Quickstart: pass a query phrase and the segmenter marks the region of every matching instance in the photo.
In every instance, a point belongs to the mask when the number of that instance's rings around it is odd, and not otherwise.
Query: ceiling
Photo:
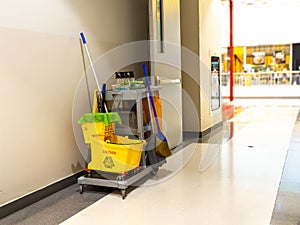
[[[261,4],[267,5],[274,4],[280,4],[295,3],[300,2],[299,0],[239,0],[243,3],[242,4],[250,5]]]
[[[300,3],[300,0],[233,0],[233,4],[236,5],[236,4],[239,5],[251,6],[266,5],[278,5],[287,4]],[[224,3],[229,2],[229,0],[220,0]]]

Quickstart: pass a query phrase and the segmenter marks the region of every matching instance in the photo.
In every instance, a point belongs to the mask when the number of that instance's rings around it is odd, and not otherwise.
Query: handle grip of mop
[[[80,34],[83,44],[86,44],[87,43],[83,32],[80,33]]]

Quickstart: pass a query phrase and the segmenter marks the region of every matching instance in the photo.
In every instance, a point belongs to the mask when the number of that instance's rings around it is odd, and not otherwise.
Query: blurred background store
[[[273,97],[271,96],[279,97],[277,89],[281,89],[282,97],[299,97],[296,86],[300,84],[300,56],[299,29],[296,29],[296,25],[295,21],[299,21],[300,14],[296,11],[300,6],[300,0],[294,0],[280,1],[278,0],[242,0],[238,1],[233,1],[233,16],[234,70],[234,84],[236,87],[235,97],[257,97],[260,95],[263,97]],[[228,46],[229,26],[229,11],[229,1],[223,1],[223,29],[222,33],[223,37],[222,62],[222,76],[221,83],[224,97],[229,95],[228,91],[226,87],[229,86],[230,51]],[[253,92],[246,88],[241,89],[239,86],[252,86]],[[259,89],[259,94],[255,93]],[[285,85],[285,87],[277,87]],[[256,86],[264,86],[264,88]]]

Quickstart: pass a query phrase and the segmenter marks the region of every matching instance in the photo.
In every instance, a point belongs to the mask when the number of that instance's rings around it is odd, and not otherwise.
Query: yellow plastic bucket
[[[113,136],[110,140],[104,141],[94,138],[91,144],[91,161],[88,165],[88,169],[116,173],[124,173],[129,171],[139,166],[144,145],[147,143],[143,140],[130,139],[127,137],[117,136]]]

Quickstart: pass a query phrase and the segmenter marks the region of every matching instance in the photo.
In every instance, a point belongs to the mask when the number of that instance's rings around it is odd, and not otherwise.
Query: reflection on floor
[[[113,215],[113,224],[140,224],[142,220],[144,224],[213,224],[220,225],[224,224],[239,225],[270,224],[279,185],[293,129],[299,108],[284,106],[280,107],[272,105],[264,106],[260,105],[248,107],[237,115],[226,126],[230,127],[229,134],[225,132],[223,136],[234,134],[233,138],[226,142],[220,141],[215,143],[214,135],[207,139],[206,144],[191,144],[168,159],[168,165],[160,171],[164,174],[158,173],[158,180],[163,182],[156,183],[156,180],[151,179],[128,195],[124,202],[116,191],[64,222],[63,225],[83,223],[95,224],[112,222],[111,211],[117,208],[118,212]],[[205,155],[205,151],[215,149],[220,146],[220,154],[209,168],[200,173],[201,161]],[[286,217],[286,221],[290,220]]]
[[[198,141],[197,139],[187,140],[183,146],[188,146],[174,156],[159,172],[157,176],[147,181],[144,186],[136,188],[128,194],[127,198],[123,201],[118,191],[110,188],[94,187],[89,186],[81,196],[78,192],[78,185],[74,185],[27,208],[0,220],[0,224],[31,224],[56,224],[66,221],[62,224],[115,224],[119,223],[132,225],[137,224],[174,224],[253,225],[271,224],[276,225],[300,225],[300,179],[299,175],[300,163],[300,129],[299,116],[295,124],[300,104],[299,101],[278,100],[244,100],[234,102],[238,112],[232,120],[224,122],[223,127],[212,132],[200,140],[201,144],[189,144]],[[220,154],[209,168],[199,173],[200,161],[207,150],[213,150],[220,149]],[[182,170],[178,165],[185,166]],[[192,156],[191,160],[187,160]]]
[[[299,113],[295,124],[288,151],[285,165],[280,184],[271,222],[272,225],[300,225],[300,113]]]

